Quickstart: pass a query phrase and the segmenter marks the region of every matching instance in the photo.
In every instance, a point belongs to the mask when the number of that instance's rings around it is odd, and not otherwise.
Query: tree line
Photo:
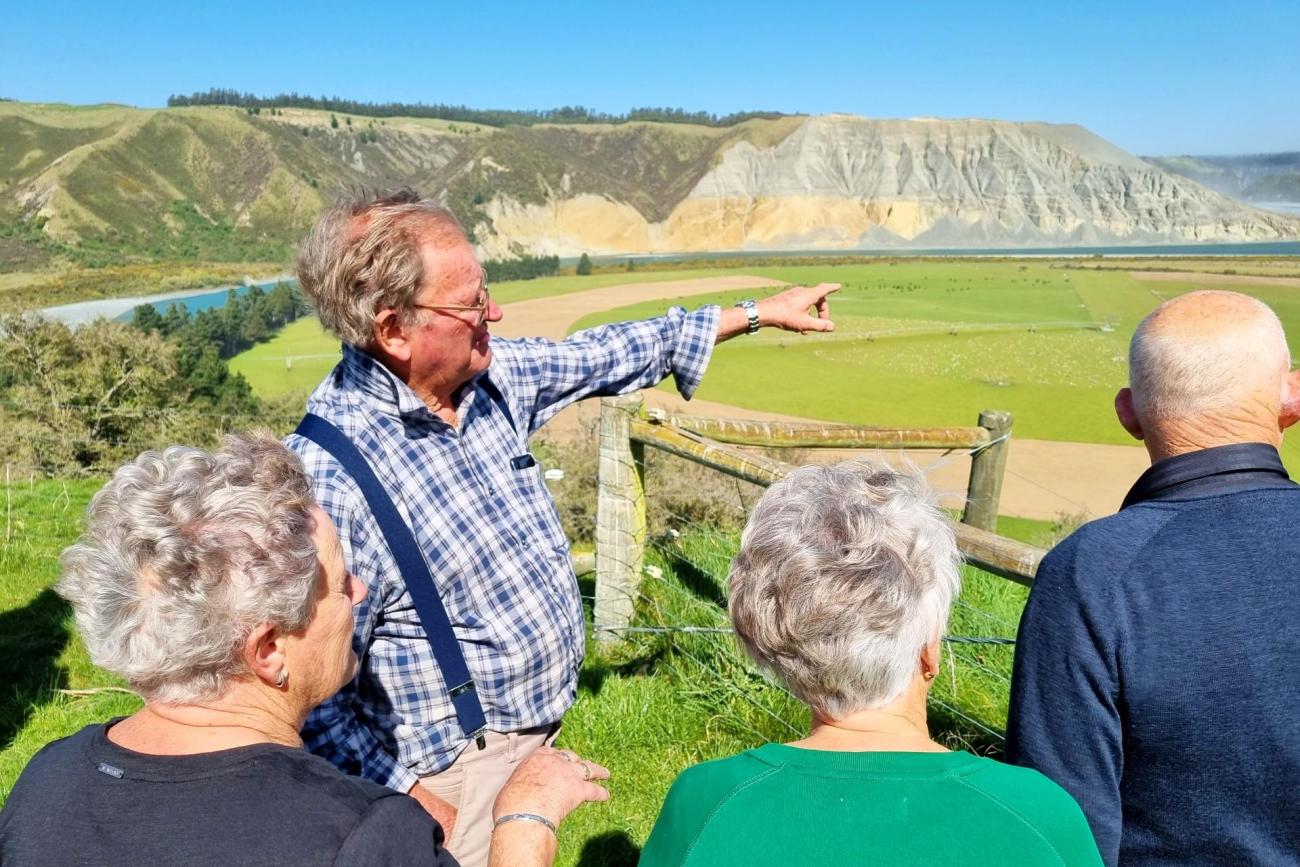
[[[750,119],[773,119],[786,115],[772,111],[747,111],[723,115],[702,111],[691,112],[681,108],[659,107],[640,107],[623,114],[601,112],[581,106],[566,106],[545,110],[517,110],[475,109],[463,105],[390,102],[367,102],[332,96],[314,97],[293,92],[264,97],[227,88],[213,88],[188,95],[174,94],[167,98],[168,107],[197,106],[233,106],[248,110],[302,108],[372,117],[421,117],[494,126],[519,125],[528,126],[544,123],[603,123],[614,124],[638,121],[678,122],[720,127],[732,126]]]
[[[542,277],[555,276],[559,272],[560,261],[558,256],[525,256],[512,260],[489,260],[482,263],[489,283],[497,283],[513,280],[527,280]]]
[[[287,428],[302,410],[302,395],[271,401],[256,398],[244,377],[229,370],[226,359],[270,337],[308,309],[294,287],[281,283],[268,292],[254,285],[243,295],[232,293],[225,306],[192,314],[178,302],[161,314],[151,304],[137,307],[129,324],[101,319],[77,328],[35,315],[0,317],[0,447],[7,463],[38,474],[101,473],[148,448],[160,448],[172,443],[213,445],[224,431],[251,426]]]

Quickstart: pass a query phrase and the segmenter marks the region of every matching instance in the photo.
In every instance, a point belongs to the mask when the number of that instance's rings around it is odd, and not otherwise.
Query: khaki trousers
[[[492,809],[496,797],[518,765],[540,747],[552,745],[560,730],[558,724],[511,733],[486,732],[486,747],[480,751],[473,742],[462,751],[453,765],[438,774],[420,778],[419,785],[457,809],[457,818],[446,847],[462,867],[487,867],[493,826]]]

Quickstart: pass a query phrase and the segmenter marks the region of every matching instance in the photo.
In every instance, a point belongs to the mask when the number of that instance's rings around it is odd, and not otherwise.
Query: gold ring
[[[583,770],[583,775],[584,781],[590,781],[592,777],[592,772],[590,767],[585,761],[580,764]]]

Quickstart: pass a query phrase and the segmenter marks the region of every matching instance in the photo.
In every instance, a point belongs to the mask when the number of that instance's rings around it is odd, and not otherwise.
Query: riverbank
[[[120,298],[99,299],[49,307],[38,311],[44,316],[58,320],[70,325],[80,325],[102,317],[113,320],[128,318],[136,307],[149,304],[162,308],[161,312],[172,303],[181,302],[191,313],[223,305],[230,290],[245,291],[255,285],[265,289],[282,282],[295,280],[292,274],[282,274],[268,280],[253,281],[228,285]]]

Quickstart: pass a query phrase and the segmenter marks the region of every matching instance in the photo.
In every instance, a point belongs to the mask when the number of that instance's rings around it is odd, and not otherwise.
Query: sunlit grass
[[[611,768],[610,803],[581,808],[561,827],[560,865],[633,865],[669,786],[678,773],[696,762],[728,756],[769,740],[787,741],[803,735],[809,722],[805,707],[756,672],[727,634],[637,634],[604,646],[593,639],[581,673],[577,703],[566,717],[560,743]],[[0,552],[0,738],[0,805],[28,760],[45,744],[97,722],[136,711],[140,700],[113,690],[79,697],[59,691],[120,688],[120,681],[93,666],[75,633],[68,607],[49,589],[57,577],[57,555],[78,533],[86,503],[102,480],[13,482],[8,489],[8,538]],[[634,625],[725,627],[724,578],[737,541],[734,534],[702,529],[652,547],[646,562],[660,571],[644,577]],[[935,734],[951,745],[996,754],[998,741],[980,727],[996,730],[1004,723],[1010,647],[951,648],[951,666],[936,683],[935,696],[980,725],[934,706]],[[969,570],[962,602],[980,611],[956,608],[950,631],[954,634],[1012,636],[1024,595],[1023,587]],[[1004,519],[1003,531],[1037,540],[1049,530],[1040,522]],[[582,581],[584,596],[594,595],[591,582]]]

